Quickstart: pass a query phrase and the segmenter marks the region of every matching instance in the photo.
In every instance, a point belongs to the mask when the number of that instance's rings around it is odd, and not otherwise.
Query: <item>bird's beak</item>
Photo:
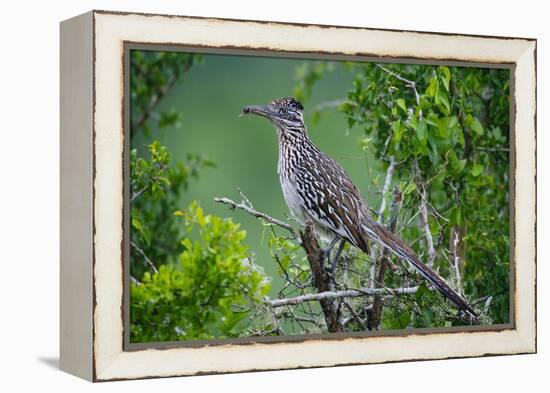
[[[242,108],[242,114],[253,114],[264,117],[269,119],[273,119],[275,116],[275,114],[271,109],[269,105],[263,106],[254,105],[250,105]]]

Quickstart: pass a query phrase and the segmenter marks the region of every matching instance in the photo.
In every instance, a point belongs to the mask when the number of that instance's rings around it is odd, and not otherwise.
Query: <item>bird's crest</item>
[[[273,101],[272,104],[278,107],[282,107],[295,110],[300,110],[300,111],[304,109],[303,105],[296,99],[292,97],[283,97]]]

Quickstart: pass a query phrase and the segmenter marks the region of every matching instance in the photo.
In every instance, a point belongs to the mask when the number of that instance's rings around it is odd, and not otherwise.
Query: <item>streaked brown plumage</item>
[[[412,249],[388,229],[371,218],[366,204],[355,185],[342,167],[334,160],[317,148],[308,137],[303,118],[303,105],[293,98],[284,97],[264,106],[245,106],[242,113],[253,114],[268,118],[276,128],[279,142],[279,156],[278,171],[284,198],[291,212],[303,226],[308,219],[315,224],[317,232],[334,244],[334,239],[344,239],[363,251],[368,253],[368,241],[373,240],[384,246],[401,259],[409,262],[417,272],[427,280],[442,294],[460,309],[476,317],[476,313],[464,298],[453,289],[434,271],[422,263]]]

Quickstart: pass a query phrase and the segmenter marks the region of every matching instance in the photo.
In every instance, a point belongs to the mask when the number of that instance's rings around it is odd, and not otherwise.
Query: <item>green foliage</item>
[[[261,270],[249,261],[250,257],[247,248],[243,243],[247,234],[231,220],[205,214],[195,201],[186,211],[178,211],[176,214],[184,219],[183,225],[185,237],[181,242],[184,250],[179,256],[179,264],[166,264],[160,266],[158,273],[145,273],[139,285],[131,285],[131,342],[147,342],[176,340],[221,338],[237,336],[241,326],[249,316],[248,312],[240,312],[236,307],[260,303],[269,290],[269,283]]]
[[[133,137],[140,129],[146,136],[150,136],[152,131],[155,127],[162,128],[181,124],[181,113],[174,109],[160,113],[156,113],[156,108],[161,99],[179,82],[183,79],[191,68],[202,61],[202,55],[179,52],[132,50],[130,54],[130,70],[131,112],[130,119]]]
[[[361,126],[369,140],[369,149],[376,159],[384,161],[393,155],[399,164],[396,173],[399,179],[414,179],[413,164],[417,161],[426,187],[431,210],[430,228],[439,248],[449,248],[451,228],[464,232],[464,282],[466,294],[472,299],[494,296],[490,314],[496,323],[503,323],[509,320],[509,161],[508,155],[509,103],[509,74],[507,70],[436,66],[360,64],[352,68],[356,73],[354,85],[341,109],[346,114],[349,126]],[[412,216],[417,208],[419,193],[409,193],[404,217]],[[439,251],[435,264],[443,274],[449,274],[449,256]],[[413,242],[418,235],[417,229],[406,229],[402,232],[406,240]],[[424,253],[423,243],[417,243],[417,252]],[[428,327],[436,323],[433,317],[426,320]]]
[[[325,72],[329,72],[334,70],[334,63],[319,61],[313,63],[309,62],[305,62],[296,68],[296,72],[295,79],[297,80],[297,84],[294,89],[293,93],[294,97],[300,101],[304,101],[310,97],[314,86],[316,82],[323,78]]]
[[[178,209],[182,194],[188,187],[190,179],[198,179],[200,168],[212,167],[213,163],[204,157],[199,155],[188,154],[186,161],[174,162],[166,147],[161,145],[159,141],[153,141],[148,147],[149,157],[138,157],[136,148],[132,149],[130,153],[131,223],[131,241],[138,246],[131,249],[131,259],[136,262],[145,260],[139,250],[143,251],[153,262],[158,264],[173,263],[178,253],[182,251],[182,247],[178,240],[181,235],[181,230],[173,214]],[[148,267],[142,263],[132,263],[131,272],[135,278],[139,279]]]
[[[179,126],[182,120],[179,111],[157,111],[160,100],[168,94],[175,84],[183,80],[190,68],[201,60],[201,56],[186,53],[131,51],[131,89],[130,212],[130,273],[133,280],[130,297],[131,342],[142,342],[216,338],[237,336],[241,330],[238,326],[249,324],[252,316],[251,309],[256,307],[267,293],[270,286],[266,276],[253,262],[244,242],[246,234],[231,220],[205,214],[195,201],[184,213],[180,208],[192,179],[198,180],[201,169],[214,167],[214,163],[202,155],[188,153],[183,161],[174,161],[167,147],[155,138],[144,144],[157,131],[170,126]],[[145,144],[147,150],[140,149]]]
[[[437,252],[434,266],[452,286],[456,284],[451,247],[451,234],[459,232],[461,238],[457,255],[460,259],[461,284],[468,299],[475,300],[492,296],[492,303],[483,323],[505,323],[509,321],[509,110],[509,71],[500,69],[415,65],[360,63],[346,62],[342,67],[354,75],[353,84],[346,97],[340,101],[339,110],[346,116],[348,129],[358,127],[365,133],[359,145],[373,160],[368,164],[383,174],[392,156],[398,164],[393,177],[405,201],[400,217],[399,235],[423,258],[427,257],[426,237],[418,220],[418,211],[423,190],[425,190],[429,216],[428,221]],[[455,312],[440,301],[440,296],[422,287],[415,299],[402,298],[398,303],[387,300],[382,320],[383,328],[447,326],[461,321],[456,318]],[[323,78],[325,70],[320,62],[312,67],[300,67],[298,74],[300,78],[296,91],[303,100],[309,97],[316,82]],[[369,267],[374,261],[355,263],[353,254],[349,260],[360,279],[349,274],[341,277],[338,282],[343,288],[368,284]],[[387,272],[385,285],[396,287],[414,284],[406,269],[400,272]],[[380,176],[372,179],[373,187],[381,187]],[[360,300],[353,300],[355,305],[361,309]],[[320,117],[314,113],[314,121]]]

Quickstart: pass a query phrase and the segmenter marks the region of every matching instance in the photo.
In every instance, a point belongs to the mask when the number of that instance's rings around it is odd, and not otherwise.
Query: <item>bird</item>
[[[348,242],[365,253],[369,253],[369,242],[374,241],[408,263],[427,281],[462,312],[476,319],[477,314],[468,301],[449,285],[439,274],[422,262],[413,249],[391,231],[371,217],[367,204],[354,183],[341,165],[318,148],[309,137],[303,116],[304,106],[294,97],[281,97],[266,105],[249,105],[242,108],[242,114],[259,116],[268,119],[276,129],[279,150],[277,170],[284,199],[291,213],[301,226],[305,226],[307,222],[312,222],[316,233],[325,239],[329,239],[329,245],[324,251],[330,255],[331,250],[339,241],[338,256],[344,243]]]

